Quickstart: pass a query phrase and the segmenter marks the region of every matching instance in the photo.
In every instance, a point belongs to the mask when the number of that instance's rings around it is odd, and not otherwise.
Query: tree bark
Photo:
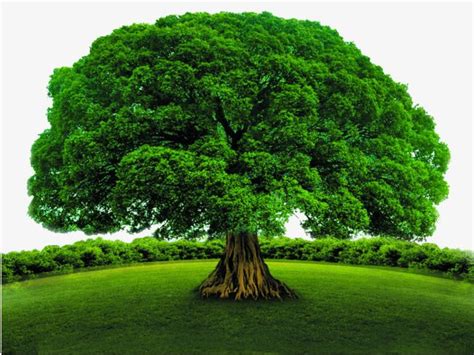
[[[229,233],[227,236],[225,253],[221,258],[216,268],[201,285],[199,289],[201,296],[206,297],[212,296],[222,298],[232,298],[236,300],[249,298],[258,299],[269,299],[296,298],[296,294],[283,283],[278,280],[273,278],[268,267],[263,260],[261,254],[257,235],[252,233]]]

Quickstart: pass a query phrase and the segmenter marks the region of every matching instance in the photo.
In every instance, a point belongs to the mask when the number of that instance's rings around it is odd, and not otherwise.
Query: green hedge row
[[[42,273],[68,273],[77,269],[107,265],[119,265],[140,262],[174,260],[217,258],[224,252],[224,240],[215,240],[203,242],[189,241],[180,241],[172,242],[160,241],[152,237],[134,239],[131,243],[119,241],[111,241],[100,238],[81,241],[61,247],[57,246],[48,246],[41,250],[14,252],[2,254],[2,271],[3,283],[30,278]],[[446,248],[442,249],[434,244],[419,244],[387,238],[373,238],[348,241],[328,238],[311,241],[301,239],[274,238],[260,240],[263,257],[270,259],[285,259],[336,262],[350,264],[392,266],[430,270],[442,272],[454,277],[474,281],[474,254],[464,251]]]

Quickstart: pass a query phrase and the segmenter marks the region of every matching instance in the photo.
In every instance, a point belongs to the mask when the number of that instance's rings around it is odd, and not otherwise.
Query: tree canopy
[[[405,85],[395,82],[353,44],[344,41],[336,31],[317,22],[281,19],[270,14],[190,13],[158,19],[155,24],[136,24],[120,28],[94,41],[88,54],[69,67],[55,68],[48,87],[53,103],[47,114],[51,127],[42,133],[32,147],[31,162],[35,172],[28,182],[29,195],[33,196],[29,210],[31,217],[54,231],[81,230],[89,234],[127,230],[134,233],[155,226],[157,236],[191,238],[203,235],[218,236],[230,231],[245,231],[269,235],[282,233],[288,217],[298,210],[307,217],[302,226],[314,236],[350,237],[360,232],[418,240],[433,234],[437,217],[436,205],[447,196],[448,187],[443,177],[449,160],[449,150],[436,133],[433,118],[410,98]]]

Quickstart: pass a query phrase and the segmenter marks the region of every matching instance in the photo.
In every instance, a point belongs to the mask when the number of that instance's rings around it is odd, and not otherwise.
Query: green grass
[[[300,299],[285,301],[224,301],[212,299],[204,300],[198,298],[195,289],[214,267],[217,260],[156,263],[152,263],[51,277],[9,284],[3,288],[3,351],[7,354],[54,353],[58,354],[81,353],[87,354],[100,353],[135,354],[154,353],[252,353],[256,352],[292,354],[329,352],[388,353],[471,354],[474,350],[474,284],[412,273],[406,273],[383,269],[302,262],[272,261],[268,263],[274,276],[284,281],[298,292]]]

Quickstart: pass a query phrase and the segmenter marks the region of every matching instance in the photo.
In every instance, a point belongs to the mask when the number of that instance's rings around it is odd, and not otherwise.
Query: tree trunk
[[[229,233],[227,236],[225,253],[221,258],[216,268],[201,285],[199,289],[200,293],[203,297],[213,296],[223,298],[233,298],[237,300],[248,298],[281,299],[285,297],[296,298],[296,294],[284,284],[271,276],[268,266],[265,264],[261,255],[257,235],[250,233]]]

